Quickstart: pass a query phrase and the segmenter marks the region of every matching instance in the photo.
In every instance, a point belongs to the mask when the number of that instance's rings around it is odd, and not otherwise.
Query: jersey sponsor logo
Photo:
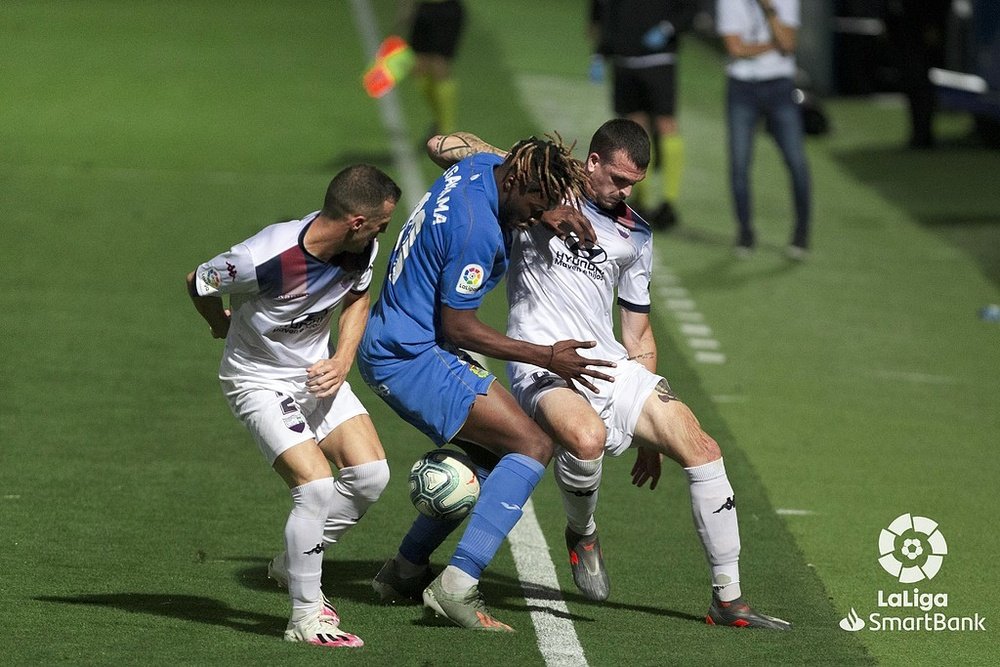
[[[607,261],[607,252],[600,246],[596,244],[585,244],[570,238],[567,238],[565,245],[573,255],[587,260],[595,264],[599,264]]]
[[[328,308],[324,310],[307,314],[300,318],[298,318],[287,324],[275,327],[268,332],[268,335],[280,333],[291,334],[296,334],[321,327],[324,323]]]
[[[222,281],[220,273],[213,267],[209,267],[202,270],[199,275],[200,281],[207,287],[212,290],[217,290],[220,286]]]
[[[238,273],[235,265],[227,261],[226,263],[226,267],[228,275],[231,281],[235,281]]]
[[[596,263],[584,257],[577,256],[560,250],[554,250],[552,258],[552,264],[556,267],[562,267],[585,274],[593,280],[597,281],[601,281],[605,280],[604,273]],[[603,256],[602,262],[606,259],[606,255]]]
[[[463,294],[473,294],[479,290],[483,283],[484,277],[484,271],[483,267],[477,264],[469,264],[464,267],[462,271],[458,282],[456,285],[456,291]]]
[[[624,227],[620,221],[618,221],[615,228],[619,235],[624,239],[630,238],[631,233],[629,229]]]
[[[297,293],[279,295],[274,298],[279,301],[285,301],[308,297],[310,292],[301,292]]]

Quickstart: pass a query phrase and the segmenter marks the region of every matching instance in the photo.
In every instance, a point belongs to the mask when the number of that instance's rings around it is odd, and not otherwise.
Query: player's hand
[[[642,487],[648,480],[650,483],[650,490],[655,490],[661,475],[663,455],[658,452],[640,446],[637,449],[637,455],[636,460],[631,471],[632,480],[632,484],[638,487]]]
[[[594,393],[599,393],[597,387],[589,380],[587,376],[611,382],[615,381],[613,377],[592,368],[589,366],[612,367],[617,366],[614,362],[583,357],[576,350],[581,348],[585,349],[595,347],[597,342],[593,341],[562,340],[555,343],[551,346],[551,357],[546,367],[566,381],[572,387],[574,382],[578,382]]]
[[[540,222],[550,229],[560,238],[569,242],[575,242],[593,246],[598,239],[591,223],[581,212],[578,207],[562,204],[554,208],[544,211],[540,217]]]
[[[350,365],[341,362],[334,358],[319,361],[307,369],[307,376],[306,387],[309,392],[315,394],[319,399],[334,395],[346,380]]]
[[[214,339],[224,339],[227,337],[231,319],[231,310],[225,308],[223,311],[225,317],[222,321],[210,326],[210,331]]]

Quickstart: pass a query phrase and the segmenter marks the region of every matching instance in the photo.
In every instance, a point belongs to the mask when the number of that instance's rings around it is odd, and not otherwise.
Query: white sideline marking
[[[696,337],[688,339],[688,343],[693,349],[710,350],[718,350],[720,346],[720,342],[712,338],[698,338]]]
[[[676,311],[691,311],[695,310],[695,302],[691,299],[682,299],[672,298],[666,300],[666,305],[668,309]]]
[[[522,517],[508,536],[522,588],[536,632],[539,649],[548,667],[585,667],[587,663],[566,604],[562,598],[554,564],[551,559],[545,538],[535,515],[533,503],[530,498],[523,508]]]
[[[717,403],[742,403],[746,401],[746,397],[739,395],[715,395],[711,397],[713,401]]]
[[[708,337],[712,335],[712,331],[709,325],[692,323],[684,323],[680,325],[682,333],[689,336]]]
[[[695,361],[697,362],[709,364],[724,364],[726,361],[726,355],[720,352],[698,351],[695,354]]]
[[[543,610],[530,612],[541,654],[548,667],[587,667],[587,663],[564,601],[561,596],[554,565],[548,555],[548,547],[529,498],[523,509],[522,517],[509,536],[509,540],[527,604]],[[402,181],[401,188],[410,208],[414,206],[426,189],[421,182],[421,171],[410,143],[395,91],[391,91],[378,101],[383,124],[390,135],[391,150]],[[369,0],[351,0],[356,25],[368,54],[375,54],[379,42],[378,29]],[[536,594],[545,590],[545,599]],[[485,366],[485,359],[477,357]]]
[[[804,516],[813,515],[817,513],[811,510],[797,509],[783,508],[779,508],[775,510],[776,514],[780,515],[791,516]]]
[[[876,377],[894,380],[902,380],[915,383],[930,384],[960,384],[960,379],[953,377],[928,374],[916,372],[896,371],[870,371],[870,374]]]

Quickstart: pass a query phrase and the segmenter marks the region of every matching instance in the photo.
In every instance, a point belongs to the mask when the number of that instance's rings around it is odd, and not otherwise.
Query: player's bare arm
[[[368,291],[360,293],[349,292],[343,300],[338,325],[338,333],[336,350],[331,358],[322,360],[307,368],[307,390],[321,398],[334,395],[344,383],[353,364],[358,346],[367,323],[370,298]]]
[[[626,350],[630,359],[634,359],[652,372],[656,373],[657,357],[657,349],[648,313],[638,313],[621,307],[620,312],[622,339],[622,343]]]
[[[461,348],[501,360],[524,362],[548,369],[570,382],[575,381],[597,394],[597,389],[587,377],[613,382],[613,378],[589,366],[610,367],[616,366],[614,362],[583,357],[577,353],[577,349],[592,348],[597,344],[593,341],[563,340],[551,345],[539,345],[507,337],[479,321],[474,310],[457,310],[443,305],[441,315],[442,330],[451,342]]]
[[[758,0],[758,3],[763,11],[772,35],[774,45],[781,53],[786,54],[794,52],[796,45],[796,29],[782,22],[779,17],[770,0]]]
[[[221,297],[198,295],[195,286],[195,272],[191,272],[187,276],[186,280],[188,292],[196,309],[209,325],[213,338],[222,339],[226,338],[230,324],[230,311],[224,307]]]
[[[446,135],[435,135],[427,141],[426,148],[429,156],[433,162],[442,168],[447,168],[465,158],[478,153],[490,153],[503,157],[507,157],[507,152],[488,143],[472,133],[461,131]]]

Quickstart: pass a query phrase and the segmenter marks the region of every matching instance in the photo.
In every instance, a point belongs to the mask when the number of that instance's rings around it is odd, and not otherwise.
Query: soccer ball
[[[442,520],[451,520],[462,519],[470,513],[479,496],[480,487],[471,462],[464,454],[450,449],[437,449],[426,454],[412,465],[409,477],[410,499],[419,512],[431,518]]]

